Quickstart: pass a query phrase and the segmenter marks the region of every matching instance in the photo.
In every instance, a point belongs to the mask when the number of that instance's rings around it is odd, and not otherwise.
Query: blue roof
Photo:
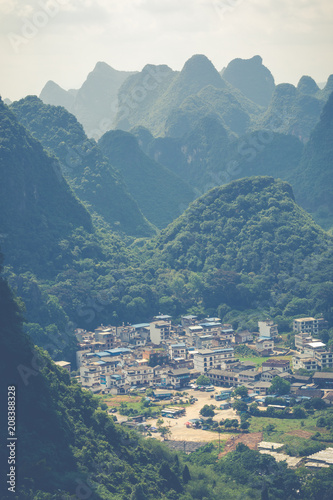
[[[170,346],[172,347],[186,347],[186,344],[184,343],[178,343],[180,344],[174,344]]]
[[[222,324],[218,322],[208,322],[206,323],[200,323],[200,326],[206,327],[213,326],[218,326]]]
[[[95,356],[101,357],[105,357],[110,356],[109,352],[105,351],[99,351],[101,352],[97,352],[96,351]]]
[[[105,362],[101,360],[102,361],[98,361],[97,364],[102,365],[107,364]]]
[[[145,328],[150,326],[150,324],[148,323],[140,323],[142,324],[137,324],[131,325],[132,327],[137,329],[138,328]]]
[[[113,378],[117,380],[120,380],[121,378],[121,376],[119,375],[114,374],[110,376],[112,377],[110,378]]]
[[[158,315],[160,316],[155,316],[156,319],[168,319],[172,318],[172,316],[166,315]]]
[[[114,356],[121,354],[130,353],[131,351],[130,349],[126,348],[118,347],[120,348],[115,348],[107,351],[108,354],[106,355],[111,356],[109,355]]]
[[[103,351],[95,353],[98,357],[108,357],[110,356],[110,352],[108,351]]]
[[[188,315],[186,316],[182,316],[182,318],[187,319],[194,319],[198,317],[193,315],[192,315]]]

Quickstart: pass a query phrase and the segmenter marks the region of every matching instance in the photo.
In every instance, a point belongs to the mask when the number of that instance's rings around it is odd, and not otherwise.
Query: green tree
[[[215,414],[214,410],[215,406],[213,405],[208,405],[206,404],[199,412],[202,416],[207,417],[213,417]]]
[[[244,397],[248,396],[248,390],[245,386],[242,386],[235,388],[234,393],[235,396],[239,396],[243,398]]]
[[[195,383],[200,386],[202,385],[203,386],[207,385],[205,386],[211,385],[211,381],[210,381],[209,377],[208,377],[204,375],[200,375]]]
[[[191,475],[188,466],[185,464],[182,475],[183,479],[183,481],[186,485],[191,479]]]
[[[234,410],[238,411],[239,412],[246,412],[248,410],[248,406],[246,402],[239,400],[235,400],[232,406]]]
[[[269,391],[270,394],[276,394],[281,395],[288,394],[290,391],[290,382],[289,382],[278,376],[277,376],[273,378]]]

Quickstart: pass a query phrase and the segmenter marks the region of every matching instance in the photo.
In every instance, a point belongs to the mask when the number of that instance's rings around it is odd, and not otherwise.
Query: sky
[[[38,95],[48,80],[53,80],[65,89],[80,87],[97,62],[102,61],[119,70],[140,70],[147,64],[166,64],[175,70],[180,70],[188,58],[195,54],[205,54],[219,71],[233,59],[238,57],[246,59],[258,54],[274,76],[276,83],[288,82],[296,84],[303,74],[311,76],[319,83],[324,82],[333,71],[333,0],[0,0],[0,54],[2,65],[0,77],[0,96],[15,100],[30,94]]]

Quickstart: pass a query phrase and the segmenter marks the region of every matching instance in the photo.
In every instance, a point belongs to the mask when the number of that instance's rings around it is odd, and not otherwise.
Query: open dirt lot
[[[236,436],[229,439],[225,444],[224,451],[219,455],[220,457],[225,455],[231,451],[234,451],[239,443],[243,443],[251,449],[256,450],[258,445],[262,441],[263,435],[261,431],[257,433],[245,434],[240,434]]]
[[[220,401],[216,401],[210,396],[221,392],[220,388],[213,392],[206,392],[196,391],[192,389],[186,389],[186,391],[189,395],[199,399],[194,404],[186,407],[186,415],[175,419],[164,418],[164,425],[170,426],[171,433],[169,437],[170,440],[179,441],[206,442],[219,439],[217,433],[200,429],[187,428],[185,424],[189,419],[199,418],[202,416],[198,413],[205,404],[214,404],[218,408],[214,410],[217,414],[212,418],[217,421],[224,420],[228,418],[240,420],[233,409],[223,410],[219,410]],[[221,441],[229,439],[233,435],[229,433],[221,433],[220,437]],[[149,419],[147,422],[152,426],[156,427],[157,419]],[[128,419],[127,418],[117,414],[118,421],[121,422]],[[160,403],[162,405],[173,405],[173,403],[167,400]],[[157,390],[156,393],[161,392],[177,392],[175,391]],[[118,406],[116,403],[116,397],[112,401],[112,406]],[[161,439],[158,433],[154,434],[157,439]],[[186,399],[189,397],[187,396],[182,399]],[[127,396],[121,396],[122,399]]]

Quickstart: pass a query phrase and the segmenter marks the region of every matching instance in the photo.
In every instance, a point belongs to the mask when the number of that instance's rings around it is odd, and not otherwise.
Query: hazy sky
[[[180,69],[188,58],[197,53],[205,54],[219,70],[236,57],[249,58],[257,54],[262,55],[264,64],[271,70],[277,83],[285,82],[296,83],[303,74],[308,74],[318,82],[326,81],[329,74],[333,73],[333,0],[0,0],[0,18],[1,34],[0,53],[1,59],[0,94],[13,100],[29,94],[39,94],[47,80],[53,80],[66,89],[80,87],[88,74],[94,67],[97,61],[103,61],[120,70],[140,70],[146,63],[167,64],[174,69]]]

